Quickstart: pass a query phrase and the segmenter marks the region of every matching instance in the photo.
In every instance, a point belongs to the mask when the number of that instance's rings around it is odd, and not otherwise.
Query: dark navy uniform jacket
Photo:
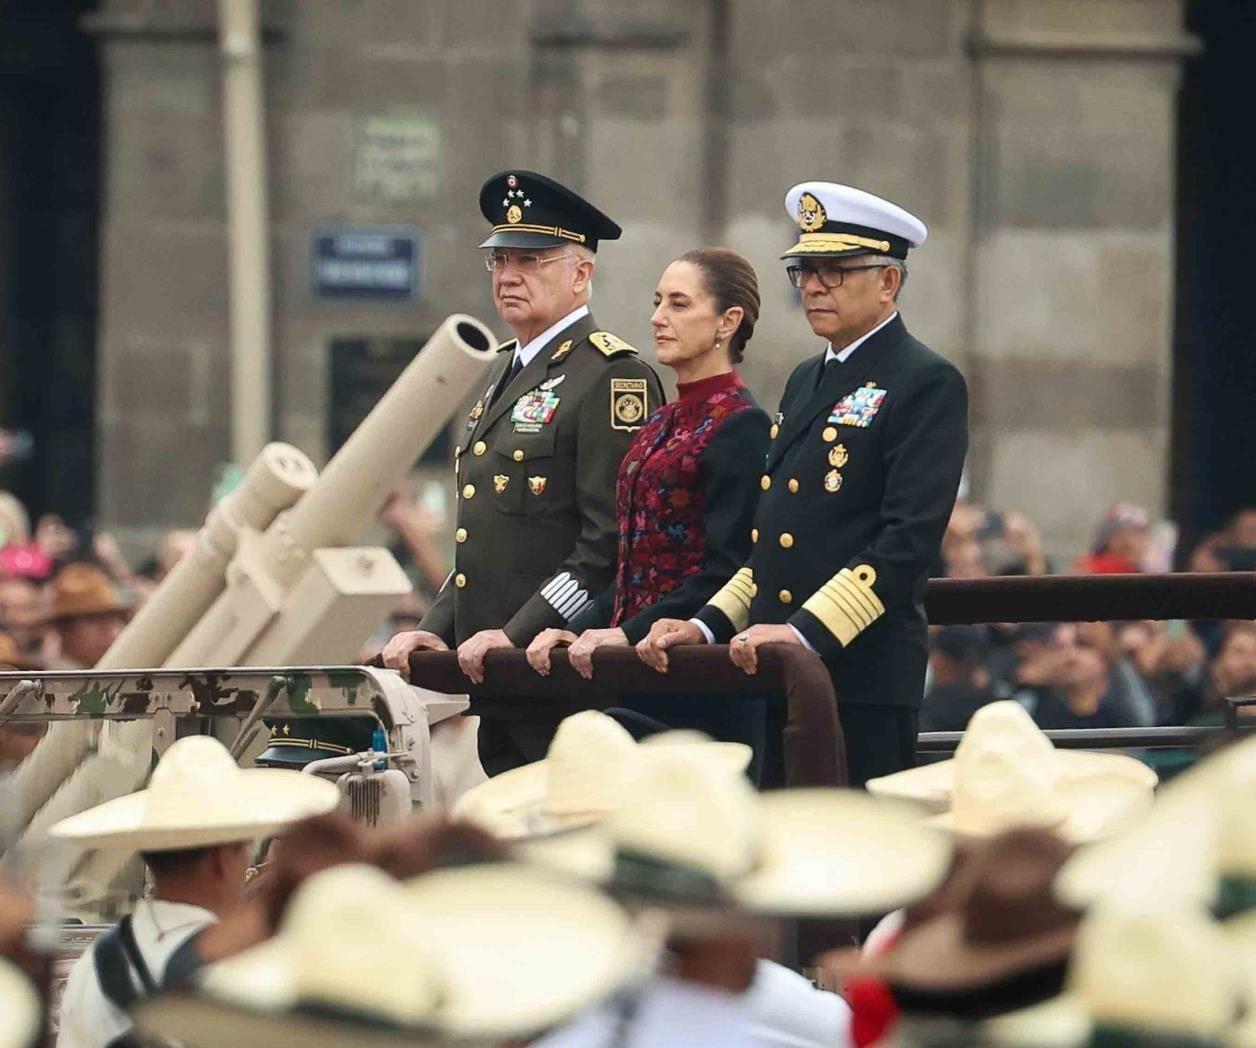
[[[928,652],[923,592],[953,506],[967,449],[967,393],[960,371],[911,336],[898,316],[860,345],[846,362],[824,367],[824,354],[800,363],[786,385],[762,479],[750,560],[697,616],[722,644],[749,624],[792,624],[826,661],[841,702],[920,706]]]

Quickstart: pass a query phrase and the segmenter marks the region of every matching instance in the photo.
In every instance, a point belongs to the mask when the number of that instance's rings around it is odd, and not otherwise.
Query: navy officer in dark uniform
[[[835,680],[851,785],[912,766],[927,660],[924,588],[954,503],[967,447],[967,393],[959,370],[910,335],[897,309],[909,249],[923,244],[928,231],[921,220],[886,200],[844,185],[813,181],[792,188],[785,208],[800,229],[797,243],[783,256],[813,331],[828,343],[823,352],[799,364],[786,383],[763,474],[749,561],[690,621],[661,620],[637,647],[644,660],[665,671],[668,647],[682,643],[729,643],[732,660],[749,674],[756,671],[759,644],[801,644],[818,652]]]
[[[617,470],[634,433],[664,400],[660,380],[626,340],[599,328],[588,307],[599,241],[618,239],[621,227],[581,196],[541,174],[517,169],[492,176],[481,189],[480,209],[493,228],[483,244],[496,308],[516,337],[502,345],[466,422],[455,460],[458,499],[454,569],[416,630],[396,635],[383,651],[385,665],[405,672],[411,651],[457,646],[460,665],[471,681],[483,682],[485,654],[496,648],[525,647],[542,629],[565,626],[614,580],[618,536],[615,494]],[[557,723],[538,720],[526,700],[477,698],[480,758],[489,775],[543,758]]]

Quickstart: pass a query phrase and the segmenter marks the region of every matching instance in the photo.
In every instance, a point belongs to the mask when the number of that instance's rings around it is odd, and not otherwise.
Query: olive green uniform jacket
[[[558,333],[520,372],[492,405],[493,391],[512,364],[515,341],[505,342],[486,376],[483,395],[469,414],[455,460],[457,491],[455,566],[420,625],[453,646],[484,629],[502,628],[515,646],[525,647],[543,628],[563,627],[613,581],[618,540],[615,499],[617,470],[634,432],[664,400],[660,379],[624,340],[598,329],[590,314]]]

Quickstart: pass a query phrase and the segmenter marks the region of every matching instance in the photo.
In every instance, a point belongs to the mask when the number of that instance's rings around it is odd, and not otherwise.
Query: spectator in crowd
[[[129,608],[120,598],[104,573],[92,565],[76,563],[61,569],[51,584],[49,624],[59,643],[59,652],[48,661],[50,669],[85,669],[94,666],[119,636],[126,622]]]
[[[930,684],[921,713],[920,726],[921,731],[963,731],[975,710],[997,698],[989,665],[991,654],[990,630],[985,625],[956,625],[931,628],[929,662]]]
[[[947,578],[979,578],[991,575],[1041,575],[1050,572],[1039,530],[1025,514],[1017,512],[999,512],[965,501],[956,503],[942,542],[942,568]]]
[[[42,595],[38,587],[26,578],[16,577],[0,578],[0,628],[11,638],[21,658],[36,660],[40,657],[44,632],[45,615]]]
[[[1048,729],[1149,726],[1155,722],[1154,705],[1144,685],[1121,657],[1112,627],[1106,623],[1063,623],[1055,627],[1050,640],[1021,660],[1017,670],[1018,698],[1027,707],[1040,727]]]
[[[1108,510],[1098,528],[1092,551],[1075,562],[1074,568],[1078,573],[1089,574],[1136,573],[1146,570],[1146,564],[1151,553],[1151,524],[1149,516],[1144,508],[1128,503],[1116,503]]]
[[[1167,725],[1183,724],[1192,711],[1192,696],[1197,704],[1199,691],[1205,677],[1206,655],[1204,646],[1198,635],[1182,620],[1167,621],[1142,620],[1115,625],[1117,640],[1123,657],[1148,688],[1156,707],[1157,723]]]
[[[52,572],[52,561],[31,538],[29,516],[23,503],[8,491],[0,491],[0,577],[44,579]]]
[[[414,570],[407,570],[412,582],[430,605],[430,600],[440,589],[448,573],[448,567],[440,553],[437,538],[446,528],[446,516],[429,500],[412,498],[403,486],[398,486],[390,495],[379,511],[378,518],[392,533],[390,548],[401,563]],[[415,626],[404,626],[405,630],[413,630]]]
[[[1240,510],[1230,518],[1222,529],[1206,537],[1193,552],[1190,561],[1190,570],[1206,572],[1229,571],[1256,571],[1256,507],[1247,507]]]
[[[1195,724],[1218,724],[1223,722],[1225,699],[1230,698],[1256,698],[1256,621],[1233,621],[1224,624],[1219,649],[1208,665],[1206,678],[1201,689],[1182,703],[1183,721]],[[1248,713],[1256,713],[1252,708],[1247,708]]]

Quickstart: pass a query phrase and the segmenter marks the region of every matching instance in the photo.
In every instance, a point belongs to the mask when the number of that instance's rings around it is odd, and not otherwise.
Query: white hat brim
[[[266,768],[242,770],[225,782],[210,804],[191,801],[177,810],[152,811],[146,791],[139,791],[107,802],[58,822],[49,831],[49,836],[94,848],[115,848],[141,852],[203,847],[264,837],[299,819],[324,814],[338,807],[341,797],[335,783],[296,771]]]
[[[935,813],[943,812],[951,806],[954,789],[955,758],[921,766],[867,781],[867,790],[876,796],[916,803]],[[1053,754],[1057,766],[1056,775],[1061,778],[1086,778],[1096,775],[1121,777],[1148,790],[1154,790],[1159,778],[1153,770],[1137,759],[1121,754],[1056,749]]]
[[[951,837],[925,826],[915,808],[867,796],[862,791],[817,788],[784,790],[761,795],[762,823],[761,859],[756,869],[730,884],[729,903],[745,913],[775,917],[844,917],[887,912],[924,897],[942,881],[949,867],[954,846]],[[614,841],[600,829],[591,829],[529,842],[520,849],[521,856],[530,861],[602,884],[612,883],[615,859]]]
[[[605,818],[611,812],[593,808],[582,811],[554,811],[546,806],[549,764],[547,759],[506,771],[474,787],[462,796],[454,806],[453,816],[471,821],[503,839],[512,840],[550,834],[593,824]],[[717,760],[737,773],[744,773],[753,755],[751,748],[741,743],[706,741],[686,742],[652,744],[642,742],[636,751],[645,762],[658,753],[671,755],[692,751],[696,758]]]
[[[17,967],[5,960],[0,959],[0,1048],[27,1048],[35,1043],[40,1023],[40,1003],[33,986]]]
[[[923,898],[945,878],[954,848],[952,840],[924,825],[915,809],[865,795],[858,791],[815,788],[786,790],[762,795],[763,856],[757,869],[737,882],[732,894],[745,910],[766,915],[809,917],[855,916],[887,912]]]
[[[1091,1020],[1079,1000],[1071,994],[1065,993],[1049,1000],[986,1020],[982,1024],[982,1043],[993,1048],[1081,1048],[1089,1044],[1092,1028]]]
[[[631,918],[610,899],[578,882],[563,880],[518,863],[495,863],[433,872],[406,883],[407,901],[395,918],[421,928],[442,981],[441,1007],[431,1016],[430,1028],[448,1037],[499,1039],[526,1036],[545,1030],[649,972],[659,944],[637,933]],[[292,947],[282,936],[207,969],[201,984],[220,1001],[263,1015],[292,1014],[298,995]]]

